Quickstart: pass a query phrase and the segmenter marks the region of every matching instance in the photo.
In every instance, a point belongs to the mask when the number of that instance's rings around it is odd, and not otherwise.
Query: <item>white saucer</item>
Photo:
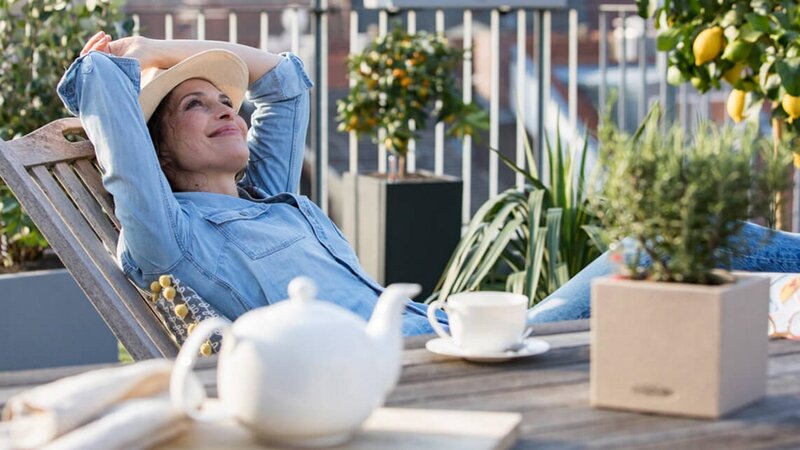
[[[531,356],[541,354],[547,352],[550,347],[549,343],[536,338],[529,337],[524,340],[524,346],[518,350],[513,351],[495,352],[469,352],[464,350],[447,340],[440,338],[435,338],[426,342],[426,348],[430,351],[436,354],[463,358],[469,361],[480,362],[500,362],[518,358]]]

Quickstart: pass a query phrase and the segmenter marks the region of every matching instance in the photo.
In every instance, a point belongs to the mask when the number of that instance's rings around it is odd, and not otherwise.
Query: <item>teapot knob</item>
[[[310,278],[303,276],[294,278],[289,284],[288,291],[290,299],[294,299],[302,301],[307,301],[314,300],[316,297],[317,290],[314,282]]]

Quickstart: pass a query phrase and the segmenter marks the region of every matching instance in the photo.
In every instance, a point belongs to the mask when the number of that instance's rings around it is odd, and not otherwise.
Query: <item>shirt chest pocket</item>
[[[285,249],[304,238],[303,234],[288,226],[282,226],[283,222],[271,212],[269,207],[253,207],[243,209],[218,212],[205,215],[204,219],[209,222],[228,240],[252,259],[259,259]]]

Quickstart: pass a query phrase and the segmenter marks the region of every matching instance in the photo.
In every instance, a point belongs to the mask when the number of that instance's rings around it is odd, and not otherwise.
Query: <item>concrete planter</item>
[[[383,174],[356,175],[348,174],[345,181],[347,191],[356,193],[355,199],[346,212],[352,219],[345,221],[344,231],[356,251],[362,265],[368,273],[384,286],[394,282],[414,282],[423,285],[423,291],[418,298],[422,299],[431,293],[460,239],[462,198],[462,181],[453,177],[424,174],[416,178],[394,181],[389,181]]]
[[[591,402],[593,406],[709,418],[717,418],[765,396],[768,352],[767,326],[769,278],[750,276],[741,278],[734,284],[711,286],[608,279],[599,279],[592,283],[591,354]]]
[[[117,341],[68,272],[64,269],[51,270],[0,275],[0,371],[17,370],[118,361]]]

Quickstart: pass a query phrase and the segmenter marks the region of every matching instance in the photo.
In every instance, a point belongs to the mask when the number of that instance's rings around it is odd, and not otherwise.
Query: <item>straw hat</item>
[[[142,83],[143,87],[139,96],[139,102],[144,115],[145,122],[148,121],[164,97],[178,85],[187,80],[197,78],[207,80],[231,99],[234,109],[238,112],[243,100],[248,86],[249,72],[245,62],[235,54],[229,51],[220,49],[213,49],[198,53],[165,70],[161,69],[142,71]]]

